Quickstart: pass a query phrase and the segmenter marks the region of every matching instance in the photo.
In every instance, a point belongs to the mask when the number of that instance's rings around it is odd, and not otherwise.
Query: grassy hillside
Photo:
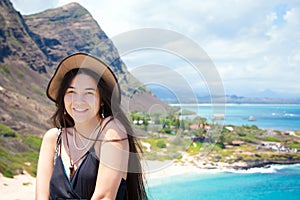
[[[0,123],[0,171],[4,176],[8,177],[12,177],[15,175],[22,173],[26,171],[33,176],[37,175],[36,174],[36,170],[39,150],[41,143],[42,139],[36,136],[24,136],[18,133],[7,126]]]

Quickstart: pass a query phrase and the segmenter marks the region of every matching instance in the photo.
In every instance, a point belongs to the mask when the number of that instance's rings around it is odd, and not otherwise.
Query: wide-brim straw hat
[[[75,53],[63,59],[59,64],[55,72],[48,85],[47,90],[47,94],[48,98],[55,102],[64,77],[70,70],[78,68],[86,68],[91,70],[98,74],[107,84],[109,88],[107,89],[111,89],[116,94],[115,98],[119,103],[121,99],[120,87],[117,79],[113,72],[108,65],[99,59],[95,57],[85,53]]]

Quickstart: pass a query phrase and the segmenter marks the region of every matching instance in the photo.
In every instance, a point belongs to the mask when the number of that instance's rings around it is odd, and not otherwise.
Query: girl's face
[[[100,95],[95,80],[91,77],[85,74],[79,74],[74,77],[65,93],[64,100],[65,108],[68,113],[73,119],[75,123],[93,123],[98,122],[100,117],[98,112],[100,108]]]

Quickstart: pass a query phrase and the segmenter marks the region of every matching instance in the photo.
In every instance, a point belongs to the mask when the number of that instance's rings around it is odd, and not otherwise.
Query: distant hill
[[[251,103],[256,104],[254,103],[269,104],[275,103],[282,104],[299,104],[300,102],[300,97],[278,94],[270,90],[267,90],[260,93],[254,94],[248,96],[244,96],[233,94],[229,94],[225,95],[225,102],[228,103]],[[178,94],[175,95],[171,92],[168,90],[161,87],[152,87],[151,90],[156,97],[167,103],[175,104],[180,103],[211,103],[212,99],[212,96],[207,94],[195,94],[194,93],[195,97],[191,97],[187,96],[183,99],[181,99],[181,102],[177,102],[179,101],[176,96],[185,96],[184,93],[186,91],[177,91],[178,93],[183,92],[180,94],[176,93]],[[213,96],[213,99],[217,102],[224,102],[224,97],[218,96]]]
[[[276,93],[263,93],[265,94],[260,96],[260,95],[249,97],[234,95],[227,95],[226,98],[226,102],[229,103],[251,103],[256,104],[254,103],[269,104],[299,104],[300,102],[300,98],[294,97],[274,95],[270,95]]]
[[[37,134],[41,135],[45,130],[51,126],[48,120],[53,112],[54,104],[47,99],[45,94],[46,86],[58,63],[62,58],[76,52],[85,52],[98,56],[107,62],[118,77],[122,90],[123,99],[130,102],[130,110],[136,110],[134,100],[143,99],[145,106],[137,108],[146,110],[150,108],[152,104],[161,104],[167,108],[167,105],[152,95],[148,89],[134,77],[130,74],[120,57],[117,50],[111,41],[93,18],[89,12],[78,3],[71,3],[61,7],[47,10],[43,12],[31,15],[23,16],[15,10],[12,4],[9,0],[0,0],[0,73],[1,77],[0,82],[0,122],[23,134]],[[139,98],[133,98],[134,94],[139,94]]]

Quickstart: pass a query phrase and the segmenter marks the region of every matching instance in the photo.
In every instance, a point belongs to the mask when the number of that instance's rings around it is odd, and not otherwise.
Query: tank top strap
[[[58,134],[56,142],[56,149],[55,153],[58,155],[60,155],[61,149],[61,142],[62,134],[62,130],[60,127],[58,130]]]
[[[56,160],[59,155],[60,157],[61,149],[61,145],[62,129],[60,128],[58,128],[58,135],[56,141],[56,145],[54,159],[54,165],[56,162]]]

